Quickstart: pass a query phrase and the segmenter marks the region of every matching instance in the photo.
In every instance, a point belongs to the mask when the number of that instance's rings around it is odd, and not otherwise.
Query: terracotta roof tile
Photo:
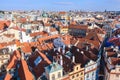
[[[63,26],[62,22],[58,21],[60,22],[55,22],[55,24],[61,27],[62,26]]]
[[[32,37],[41,35],[44,36],[48,36],[48,33],[44,31],[40,32],[31,33],[30,36]]]
[[[0,21],[0,30],[3,29],[4,25],[5,22],[9,28],[10,22],[11,21]]]
[[[19,40],[15,40],[16,47],[17,46],[21,46],[21,44]]]
[[[29,43],[31,48],[32,47],[34,47],[32,46],[36,47],[38,43],[36,42],[31,42]]]
[[[18,70],[18,74],[21,80],[34,80],[34,78],[32,74],[29,70],[28,66],[25,60],[21,60],[20,62],[20,66]]]
[[[30,66],[32,67],[35,74],[36,78],[40,77],[43,73],[44,71],[45,73],[44,67],[49,65],[47,61],[45,60],[44,59],[43,55],[42,57],[40,53],[36,51],[34,54],[29,57],[28,61],[30,62]],[[37,65],[36,66],[34,62],[38,56],[40,56],[42,59],[42,61]],[[43,54],[43,53],[42,52],[42,54]]]
[[[8,37],[8,38],[16,36],[13,34],[2,34],[7,37]]]
[[[116,56],[118,55],[114,52],[107,52],[107,56],[110,57]]]
[[[74,25],[78,24],[75,22],[77,21],[73,21],[69,24]]]
[[[0,43],[0,49],[4,48],[3,47]]]
[[[8,73],[7,73],[4,79],[5,80],[11,80],[12,76]]]
[[[55,28],[50,28],[51,33],[52,32],[57,31]]]
[[[95,41],[99,41],[101,43],[103,39],[100,35],[95,32],[89,32],[91,33],[87,33],[89,34],[85,36],[85,39],[94,40]]]
[[[36,78],[40,77],[45,71],[44,67],[50,65],[46,63],[48,62],[44,61],[41,61],[38,65],[33,68],[33,70],[35,73]]]
[[[51,62],[44,53],[42,53],[38,51],[38,52],[45,61],[49,64],[51,64]]]
[[[27,21],[27,19],[25,18],[19,18],[19,22],[24,23],[28,22]]]
[[[67,13],[63,11],[62,11],[58,13],[61,15],[65,15]]]
[[[110,57],[111,61],[112,64],[115,65],[120,64],[120,58],[118,58]]]
[[[69,25],[69,28],[72,29],[77,29],[86,30],[87,32],[88,26],[86,25]]]
[[[7,67],[8,70],[12,68],[16,68],[15,67],[17,63],[17,59],[21,58],[21,56],[20,52],[16,50],[17,51],[14,51],[12,56],[11,57]]]
[[[46,27],[50,27],[52,25],[48,23],[45,23],[44,26]]]
[[[58,38],[60,36],[57,34],[55,35],[48,36],[46,37],[40,38],[37,40],[41,43],[43,41],[51,39]]]
[[[12,27],[11,29],[15,29],[16,30],[26,32],[26,29],[21,28],[17,26],[16,27]]]

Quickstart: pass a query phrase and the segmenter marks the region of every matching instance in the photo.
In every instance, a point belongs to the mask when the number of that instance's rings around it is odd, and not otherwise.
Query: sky
[[[1,0],[0,3],[0,10],[46,10],[59,11],[74,10],[78,10],[93,11],[102,11],[106,10],[111,11],[120,11],[120,0]]]

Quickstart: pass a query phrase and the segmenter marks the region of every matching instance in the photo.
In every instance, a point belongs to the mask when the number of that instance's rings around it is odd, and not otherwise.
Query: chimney
[[[112,50],[118,52],[119,50],[118,46],[117,46]]]
[[[54,53],[56,49],[54,47]]]
[[[65,45],[63,45],[63,49],[65,49]]]
[[[24,60],[24,53],[22,51],[21,56],[22,54],[22,60]]]
[[[118,52],[117,55],[118,58],[120,58],[120,52]]]
[[[59,47],[58,47],[58,51],[59,53],[61,48]]]
[[[79,42],[79,40],[73,45],[76,46],[77,46]]]
[[[75,63],[75,56],[72,56],[72,62]]]
[[[63,65],[63,59],[61,54],[60,57],[60,64]]]
[[[64,44],[62,51],[63,55],[65,52],[65,46]]]
[[[50,27],[48,27],[47,31],[49,34],[50,30]]]
[[[7,53],[6,52],[6,50],[3,50],[3,54]]]
[[[65,49],[62,49],[62,54],[66,53],[65,52]]]
[[[89,49],[89,46],[86,46],[86,51],[90,50]]]
[[[76,50],[79,52],[79,49]]]

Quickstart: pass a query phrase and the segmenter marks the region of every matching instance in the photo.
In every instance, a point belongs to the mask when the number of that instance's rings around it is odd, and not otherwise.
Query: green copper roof
[[[53,62],[53,63],[46,67],[45,66],[45,70],[49,73],[50,73],[63,69],[62,66],[55,62]]]
[[[43,11],[42,17],[48,17],[48,14],[44,12]]]

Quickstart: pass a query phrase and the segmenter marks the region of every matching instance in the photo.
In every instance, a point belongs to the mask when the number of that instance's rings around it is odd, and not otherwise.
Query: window
[[[55,80],[55,75],[53,73],[52,78],[52,80]]]
[[[61,73],[59,72],[58,74],[58,78],[60,78],[61,77]]]
[[[74,74],[72,77],[73,80],[74,76]]]
[[[78,67],[76,67],[76,70],[78,70]]]
[[[78,77],[80,75],[78,74],[75,76]]]
[[[83,78],[80,78],[80,80],[83,80]]]
[[[116,74],[116,77],[119,77],[119,74]]]
[[[87,78],[89,78],[89,74],[87,74]]]
[[[92,76],[94,76],[94,72],[92,72]]]
[[[3,60],[1,60],[1,63],[3,63]]]
[[[81,72],[81,75],[83,75],[83,72]]]
[[[8,57],[8,55],[5,56]]]

